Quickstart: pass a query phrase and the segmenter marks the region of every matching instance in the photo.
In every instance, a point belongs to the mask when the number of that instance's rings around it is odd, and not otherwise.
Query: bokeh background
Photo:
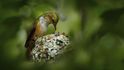
[[[124,0],[1,0],[0,3],[0,70],[124,70]],[[24,46],[27,36],[27,34],[31,27],[36,17],[47,11],[55,11],[59,13],[60,19],[57,26],[57,32],[64,32],[69,36],[71,43],[71,44],[64,54],[62,55],[58,58],[57,59],[55,63],[48,64],[36,63],[31,63],[33,62],[27,60],[25,56],[25,52],[26,50]],[[49,26],[48,31],[49,33],[53,32],[53,30],[52,26]]]

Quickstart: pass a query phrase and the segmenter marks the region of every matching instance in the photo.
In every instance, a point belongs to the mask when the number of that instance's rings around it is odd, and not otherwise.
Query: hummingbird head
[[[49,22],[49,24],[53,24],[53,25],[56,31],[56,26],[58,22],[59,18],[56,12],[48,12],[45,14],[45,18],[47,18]]]

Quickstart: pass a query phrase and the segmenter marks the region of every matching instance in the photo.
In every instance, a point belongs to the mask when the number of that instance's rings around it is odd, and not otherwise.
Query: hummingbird
[[[29,60],[31,56],[31,52],[32,50],[35,46],[35,41],[40,37],[44,36],[47,30],[49,24],[52,24],[54,27],[56,31],[56,26],[58,22],[59,18],[56,12],[49,12],[45,13],[37,18],[34,22],[33,26],[29,34],[25,43],[25,46],[27,50],[26,51],[26,55]]]

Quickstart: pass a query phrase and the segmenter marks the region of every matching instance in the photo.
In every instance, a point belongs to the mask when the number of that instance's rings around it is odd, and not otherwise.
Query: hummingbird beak
[[[56,23],[53,23],[53,25],[56,31]]]

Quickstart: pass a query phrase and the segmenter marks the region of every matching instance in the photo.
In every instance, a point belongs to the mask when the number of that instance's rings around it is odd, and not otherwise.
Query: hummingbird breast
[[[43,19],[40,18],[39,22],[36,26],[35,34],[39,36],[41,36],[47,31],[47,27],[48,27],[47,23],[43,17],[41,18]]]
[[[46,19],[42,16],[41,18],[40,16],[39,23],[41,27],[40,27],[43,32],[47,31],[48,23]]]

